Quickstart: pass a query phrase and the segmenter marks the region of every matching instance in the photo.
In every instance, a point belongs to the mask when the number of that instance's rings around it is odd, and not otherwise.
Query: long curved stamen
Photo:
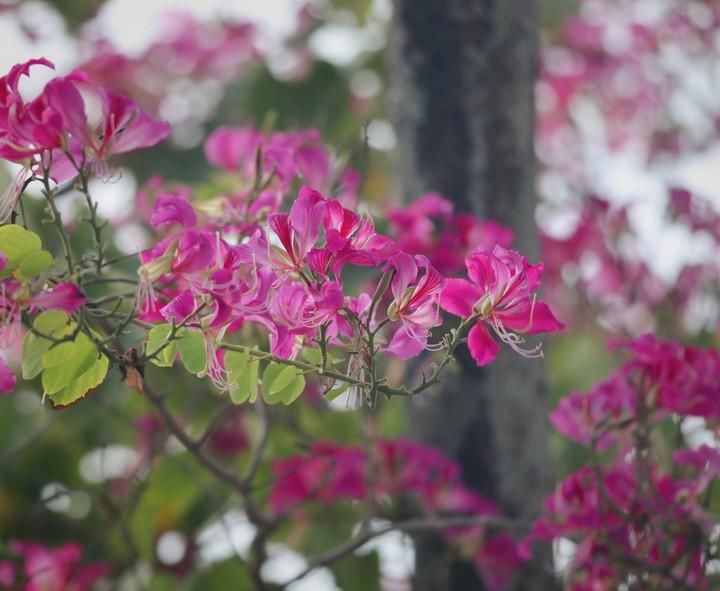
[[[494,330],[502,342],[506,343],[512,350],[524,357],[531,358],[540,358],[544,357],[542,349],[542,342],[530,349],[519,346],[524,343],[525,339],[516,333],[508,331],[501,323],[497,316],[493,315],[490,319]]]
[[[214,385],[223,392],[229,391],[232,387],[228,380],[229,376],[228,370],[221,365],[217,357],[217,347],[214,338],[208,334],[204,334],[204,345],[206,357],[206,367],[203,374],[208,376]]]

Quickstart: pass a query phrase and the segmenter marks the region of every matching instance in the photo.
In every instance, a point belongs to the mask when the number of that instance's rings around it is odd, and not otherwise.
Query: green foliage
[[[16,224],[0,226],[0,251],[6,256],[8,260],[4,268],[0,270],[0,279],[11,276],[22,281],[33,279],[50,268],[53,263],[53,258],[50,253],[42,249],[41,239],[38,235]]]
[[[201,333],[187,330],[181,332],[181,336],[177,342],[177,347],[180,353],[182,363],[187,371],[196,375],[203,373],[207,365],[207,361],[204,338]]]
[[[336,577],[338,585],[344,591],[380,591],[380,581],[376,574],[379,572],[379,557],[376,551],[372,551],[365,555],[360,555],[354,554],[336,562],[332,566],[332,571]]]
[[[222,589],[226,588],[231,580],[232,582],[232,590],[245,591],[253,588],[248,575],[247,567],[240,562],[236,557],[214,564],[202,571],[183,586],[183,590]]]
[[[23,343],[22,376],[26,379],[32,379],[42,374],[41,381],[44,392],[51,400],[55,406],[65,406],[76,401],[101,384],[107,374],[109,363],[107,357],[99,352],[87,335],[77,331],[77,326],[64,311],[47,311],[40,314],[33,323],[34,332],[28,332]]]
[[[288,405],[295,401],[302,393],[305,387],[305,378],[302,372],[296,368],[291,366],[286,366],[272,363],[264,370],[262,383],[263,393],[263,397],[268,404],[276,404],[281,403]]]
[[[264,400],[270,405],[281,403],[288,405],[295,401],[302,393],[305,387],[305,378],[301,371],[292,366],[270,363],[266,368],[263,374],[262,384],[263,396]]]
[[[246,402],[255,402],[257,396],[257,392],[259,371],[259,360],[250,356],[248,352],[227,351],[225,355],[225,365],[228,372],[228,381],[231,385],[230,398],[234,404],[242,404]]]
[[[177,343],[174,341],[167,342],[172,333],[172,326],[168,324],[160,324],[152,328],[148,333],[145,345],[145,355],[155,355],[151,359],[152,363],[160,367],[172,367],[174,363],[177,351]]]

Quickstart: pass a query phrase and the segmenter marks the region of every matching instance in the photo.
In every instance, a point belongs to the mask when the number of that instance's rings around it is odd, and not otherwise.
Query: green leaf
[[[242,591],[252,589],[253,585],[249,577],[247,568],[242,562],[235,558],[231,558],[211,565],[205,569],[200,571],[189,581],[187,587],[183,587],[183,591],[188,591],[202,589],[226,589],[230,587],[235,590]]]
[[[48,269],[53,264],[54,260],[52,256],[48,251],[43,250],[39,250],[27,254],[21,260],[18,267],[13,273],[14,277],[21,281],[33,279]]]
[[[316,365],[320,365],[322,361],[322,354],[319,348],[311,348],[309,347],[302,350],[302,355],[305,360],[309,363]]]
[[[108,358],[104,355],[100,355],[90,367],[76,379],[65,387],[53,394],[47,394],[55,406],[65,406],[74,402],[80,399],[93,389],[101,385],[107,374],[109,366]]]
[[[29,331],[24,338],[22,354],[22,377],[27,380],[37,377],[43,369],[43,357],[48,351],[52,342]],[[33,324],[34,328],[38,331],[51,337],[59,338],[73,332],[73,327],[69,325],[69,319],[66,313],[59,311],[46,311],[37,316]]]
[[[305,348],[302,352],[303,357],[307,362],[319,367],[322,362],[322,351],[318,348]],[[326,354],[326,364],[329,366],[336,364],[339,360],[331,355],[328,351]]]
[[[199,332],[185,331],[183,335],[177,342],[177,346],[180,352],[182,362],[188,372],[195,374],[200,374],[204,372],[207,364],[204,339],[203,335]]]
[[[41,250],[41,241],[38,235],[16,224],[8,224],[0,227],[0,250],[8,259],[6,266],[0,273],[0,277],[7,276],[11,274],[18,266],[23,258],[32,253]]]
[[[225,356],[225,367],[228,372],[228,381],[231,387],[229,395],[231,400],[234,404],[242,404],[248,402],[254,403],[257,397],[258,380],[259,372],[259,360],[250,356],[248,352],[226,351]]]
[[[375,550],[363,555],[353,554],[337,561],[331,565],[331,569],[337,580],[338,586],[345,591],[380,591],[379,558]]]
[[[292,366],[284,366],[280,364],[270,363],[265,370],[263,377],[263,397],[268,404],[274,404],[283,403],[287,405],[291,403],[298,398],[304,389],[305,385],[305,379],[303,374],[296,368]]]
[[[282,403],[288,406],[298,399],[305,389],[306,382],[303,373],[297,373],[294,379],[282,392]]]
[[[96,347],[84,333],[78,333],[72,341],[55,344],[49,339],[30,332],[26,335],[23,346],[22,374],[25,379],[32,379],[42,372],[42,384],[45,392],[55,406],[64,406],[76,401],[101,384],[106,377],[109,365],[107,357],[98,354]],[[46,311],[37,316],[33,324],[34,329],[43,334],[56,339],[72,334],[76,330],[77,326],[64,311]]]
[[[43,357],[43,364],[42,385],[46,394],[52,395],[69,386],[78,379],[96,362],[98,351],[88,337],[81,333],[77,335],[73,341],[63,343],[51,347]]]
[[[148,355],[158,351],[162,345],[167,342],[172,330],[171,324],[162,324],[152,328],[148,333],[145,345],[145,354]],[[177,351],[177,343],[174,339],[160,351],[155,357],[151,359],[152,363],[160,367],[172,367],[174,363]]]
[[[285,389],[294,379],[297,373],[297,369],[292,366],[285,366],[279,365],[273,366],[271,363],[266,370],[263,377],[263,390],[269,394],[275,394]]]
[[[329,402],[334,400],[346,392],[350,388],[351,384],[346,382],[332,388],[325,396],[325,400]]]
[[[258,359],[251,359],[248,364],[246,370],[243,374],[243,379],[238,385],[240,391],[248,390],[249,396],[248,401],[254,404],[257,398],[258,387],[259,369],[260,363]]]

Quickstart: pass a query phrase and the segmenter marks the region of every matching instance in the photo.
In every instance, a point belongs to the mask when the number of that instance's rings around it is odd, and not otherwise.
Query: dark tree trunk
[[[400,190],[407,200],[429,191],[438,191],[454,202],[457,209],[500,222],[515,229],[515,247],[534,263],[538,257],[537,234],[534,221],[534,85],[537,67],[537,34],[534,0],[396,0],[391,42],[392,105],[399,140],[398,163]],[[465,352],[459,355],[459,370],[447,380],[442,392],[410,402],[411,433],[421,440],[439,446],[462,463],[466,483],[499,502],[508,515],[527,519],[536,514],[553,480],[548,444],[543,363],[505,350],[494,364],[480,371]],[[468,563],[449,563],[441,539],[429,535],[418,540],[416,591],[469,591],[483,588]],[[540,563],[528,566],[517,578],[516,588],[525,591],[554,589],[548,556]]]

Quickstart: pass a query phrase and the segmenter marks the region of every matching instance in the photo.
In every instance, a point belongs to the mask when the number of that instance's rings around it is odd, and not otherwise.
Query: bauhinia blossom
[[[429,329],[438,326],[441,322],[439,312],[439,298],[445,283],[444,279],[430,264],[426,257],[418,255],[414,257],[405,253],[401,253],[392,257],[388,262],[388,268],[393,269],[395,273],[391,284],[393,299],[387,311],[388,320],[401,322],[401,325],[394,334],[386,350],[403,359],[414,357],[426,348],[429,335]]]
[[[0,199],[0,222],[6,221],[12,212],[25,184],[35,175],[49,174],[56,182],[65,182],[75,177],[83,167],[90,166],[102,176],[107,176],[107,160],[110,156],[155,145],[169,134],[170,129],[167,123],[154,120],[140,109],[135,101],[90,84],[85,74],[79,71],[51,80],[37,97],[28,102],[20,95],[19,84],[21,77],[29,75],[31,66],[37,65],[53,68],[53,63],[45,59],[35,59],[13,67],[7,75],[0,78],[0,157],[23,165],[22,169]],[[95,102],[100,106],[97,118],[90,111]],[[90,101],[83,96],[93,96],[96,101]]]
[[[440,305],[444,310],[466,319],[473,318],[478,319],[468,333],[468,347],[473,358],[479,366],[488,365],[499,353],[499,346],[489,333],[488,328],[515,351],[526,357],[541,357],[542,353],[540,345],[530,349],[523,348],[524,338],[520,335],[559,331],[564,325],[553,315],[546,303],[536,300],[536,292],[539,286],[543,268],[542,264],[532,266],[519,253],[497,246],[491,251],[476,249],[467,256],[465,262],[470,281],[463,279],[448,279],[440,299]]]

